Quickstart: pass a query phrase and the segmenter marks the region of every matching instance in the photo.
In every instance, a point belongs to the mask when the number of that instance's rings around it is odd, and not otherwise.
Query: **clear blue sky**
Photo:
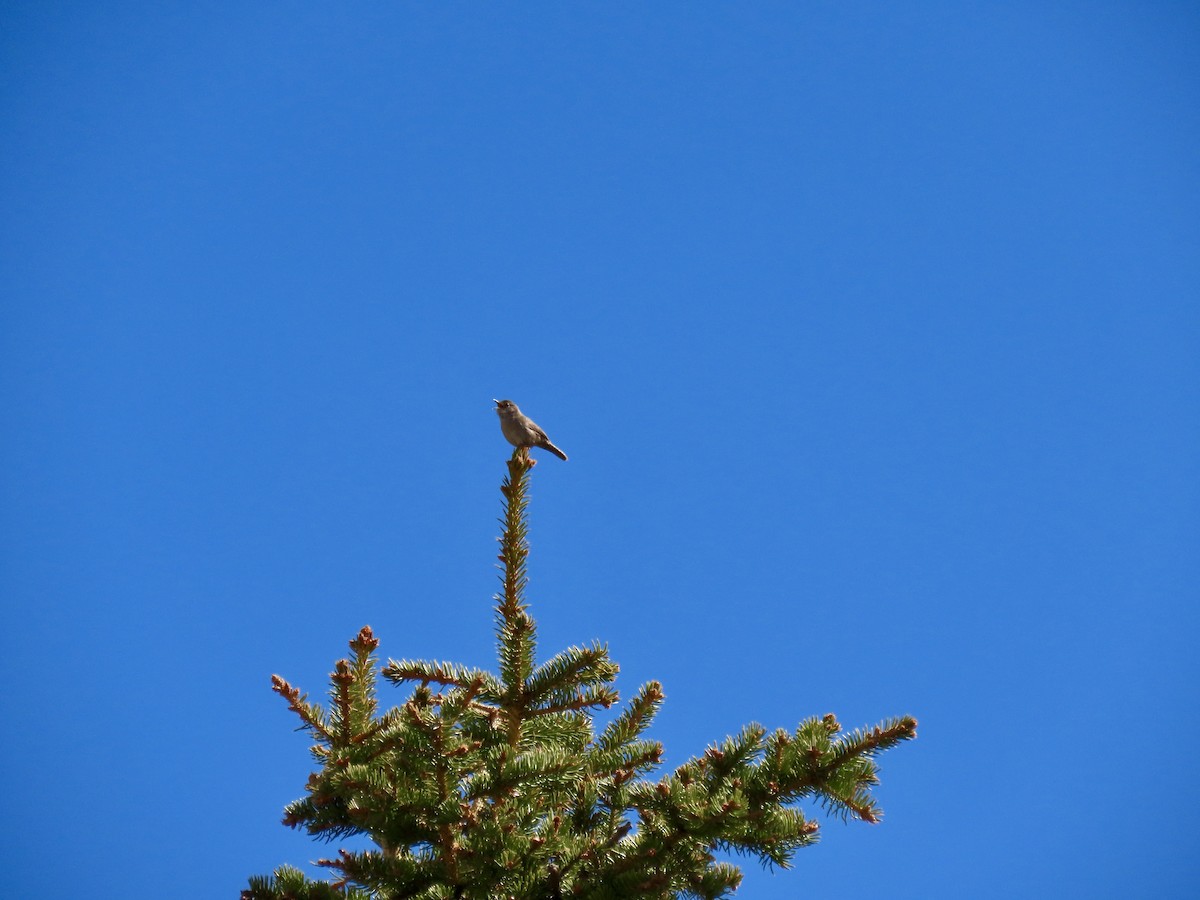
[[[883,757],[883,825],[826,823],[823,841],[783,874],[747,866],[746,898],[836,897],[1195,896],[1200,800],[1196,777],[1200,513],[1200,15],[1190,3],[29,3],[0,5],[0,570],[6,895],[45,898],[232,898],[249,875],[330,852],[278,823],[310,769],[306,741],[267,680],[277,671],[318,697],[348,638],[369,622],[387,655],[491,664],[497,489],[507,455],[490,398],[515,398],[572,457],[535,469],[530,594],[545,654],[596,638],[609,642],[626,690],[658,677],[668,693],[657,731],[672,767],[752,719],[773,728],[832,711],[849,727],[908,712],[921,720],[920,739]]]

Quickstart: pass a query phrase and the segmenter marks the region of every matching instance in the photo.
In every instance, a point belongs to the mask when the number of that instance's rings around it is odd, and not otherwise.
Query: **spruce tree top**
[[[669,773],[660,773],[663,746],[645,735],[665,695],[657,681],[643,684],[624,707],[601,726],[598,714],[620,700],[614,684],[618,669],[602,644],[571,647],[538,664],[535,623],[525,602],[528,480],[534,463],[519,448],[507,463],[499,555],[502,589],[495,599],[498,666],[494,673],[447,662],[392,660],[379,669],[378,642],[368,625],[350,643],[351,657],[335,664],[327,708],[313,702],[277,675],[271,681],[316,741],[311,750],[319,768],[309,777],[306,796],[288,805],[283,822],[328,842],[358,834],[374,846],[317,861],[334,875],[333,881],[314,881],[290,865],[251,879],[242,900],[312,900],[330,898],[503,900],[720,898],[735,893],[742,872],[717,855],[731,850],[786,869],[797,850],[817,842],[819,826],[799,809],[809,799],[839,817],[878,823],[881,813],[872,795],[878,752],[916,736],[916,721],[906,716],[846,734],[833,716],[806,719],[792,732],[752,724]],[[380,713],[376,697],[379,674],[408,693],[400,704]]]

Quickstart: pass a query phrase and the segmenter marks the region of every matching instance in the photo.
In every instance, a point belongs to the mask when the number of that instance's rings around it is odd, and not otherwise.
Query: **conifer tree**
[[[282,823],[327,841],[366,836],[373,847],[317,861],[335,875],[332,881],[314,881],[290,865],[251,879],[242,900],[504,900],[717,898],[731,896],[741,880],[740,869],[716,855],[729,850],[785,869],[796,851],[817,841],[818,824],[798,807],[809,799],[838,816],[878,823],[881,813],[869,790],[877,783],[876,754],[916,734],[916,720],[904,716],[867,729],[845,733],[833,715],[807,719],[791,732],[751,724],[668,774],[658,775],[664,748],[645,734],[664,698],[661,684],[650,680],[601,728],[597,714],[619,702],[614,683],[618,669],[601,643],[569,648],[544,662],[536,661],[536,626],[525,601],[529,456],[519,449],[510,459],[504,484],[500,563],[502,590],[496,597],[498,667],[495,673],[449,662],[391,660],[379,668],[378,640],[368,625],[350,642],[351,658],[336,662],[327,707],[316,704],[278,675],[272,684],[316,742],[310,749],[320,769],[309,777],[306,796],[288,805]],[[380,712],[377,675],[408,692],[402,704]]]

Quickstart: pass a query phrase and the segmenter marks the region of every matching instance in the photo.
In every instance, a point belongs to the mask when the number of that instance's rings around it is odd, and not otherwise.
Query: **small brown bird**
[[[539,447],[547,450],[567,461],[567,455],[552,443],[542,429],[520,411],[516,404],[510,400],[494,400],[504,436],[511,444],[526,451],[531,447]]]

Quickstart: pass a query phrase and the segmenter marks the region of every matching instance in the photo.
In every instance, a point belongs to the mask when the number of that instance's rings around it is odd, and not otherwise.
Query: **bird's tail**
[[[548,450],[564,461],[568,459],[567,455],[557,447],[548,440],[540,446]]]

